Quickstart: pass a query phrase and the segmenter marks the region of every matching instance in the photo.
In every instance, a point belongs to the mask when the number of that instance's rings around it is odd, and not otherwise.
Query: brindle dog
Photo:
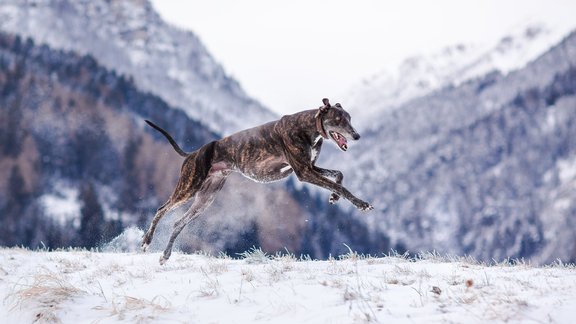
[[[322,99],[324,105],[317,109],[304,111],[291,115],[284,116],[279,120],[233,134],[220,140],[211,142],[191,153],[184,152],[167,132],[149,121],[145,121],[165,136],[180,156],[185,157],[177,186],[167,202],[158,209],[149,229],[143,238],[142,248],[145,252],[150,243],[159,220],[168,212],[182,205],[193,198],[193,203],[181,218],[175,222],[172,233],[163,255],[160,259],[160,264],[164,264],[170,256],[175,239],[186,225],[201,214],[213,201],[217,192],[222,188],[228,175],[234,171],[239,172],[252,180],[265,183],[282,179],[294,172],[299,180],[331,190],[330,203],[335,203],[341,196],[349,200],[359,209],[365,211],[374,209],[370,204],[356,197],[342,186],[343,174],[339,171],[320,168],[315,165],[324,139],[332,139],[342,151],[346,151],[348,139],[358,140],[360,136],[351,125],[350,116],[338,103],[331,107],[328,99]]]

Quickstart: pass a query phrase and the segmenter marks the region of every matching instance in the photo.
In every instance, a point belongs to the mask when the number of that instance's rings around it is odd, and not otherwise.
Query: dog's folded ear
[[[322,101],[324,105],[324,106],[319,107],[319,111],[316,116],[317,116],[321,113],[326,113],[331,106],[329,102],[329,99],[325,98]]]
[[[337,103],[336,102],[335,107],[340,108],[341,108],[343,107],[339,104],[341,103]]]

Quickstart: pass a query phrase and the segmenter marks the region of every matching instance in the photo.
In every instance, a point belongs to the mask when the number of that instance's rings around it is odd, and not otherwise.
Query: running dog
[[[200,215],[213,201],[218,191],[223,187],[228,175],[232,172],[238,172],[255,181],[265,183],[282,179],[294,172],[298,179],[332,191],[329,200],[333,204],[342,196],[359,209],[365,211],[372,210],[373,206],[355,196],[342,186],[343,175],[340,171],[320,168],[315,165],[324,139],[330,139],[343,151],[348,150],[348,139],[357,140],[361,137],[351,125],[351,116],[337,103],[333,107],[325,97],[322,107],[284,116],[276,121],[269,122],[260,126],[238,132],[222,139],[206,144],[196,151],[189,153],[184,152],[167,132],[146,119],[149,125],[164,135],[179,155],[185,158],[177,186],[167,202],[158,209],[142,242],[142,250],[146,250],[152,240],[158,222],[166,213],[194,199],[193,203],[180,219],[175,222],[169,241],[160,260],[160,264],[164,264],[170,257],[174,241],[185,226]]]

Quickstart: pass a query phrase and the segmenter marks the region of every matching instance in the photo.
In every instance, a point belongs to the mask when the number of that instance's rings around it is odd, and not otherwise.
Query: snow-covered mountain
[[[435,249],[446,253],[467,254],[486,260],[510,257],[525,257],[537,262],[550,262],[557,258],[576,260],[576,126],[576,31],[556,45],[521,68],[507,73],[493,72],[465,81],[455,78],[463,74],[454,74],[453,83],[400,103],[396,109],[388,109],[390,100],[374,101],[371,119],[374,126],[363,133],[359,142],[340,163],[352,190],[370,198],[377,209],[375,213],[360,216],[392,237],[392,243],[413,251]],[[467,70],[480,74],[481,69]]]
[[[335,159],[325,153],[320,157],[345,173],[344,186],[375,204],[377,210],[360,218],[347,211],[326,205],[326,192],[316,196],[293,179],[266,188],[232,177],[212,209],[219,212],[190,228],[182,249],[231,250],[256,242],[269,251],[288,249],[322,258],[346,248],[342,243],[367,253],[394,249],[415,251],[436,249],[446,253],[470,254],[483,260],[524,257],[543,263],[556,259],[576,260],[576,167],[576,80],[576,37],[574,33],[550,50],[549,46],[559,35],[543,26],[532,26],[489,46],[456,45],[436,55],[407,60],[396,77],[379,76],[357,92],[356,101],[341,101],[359,123],[362,140]],[[0,94],[0,141],[0,179],[0,205],[2,226],[0,238],[8,245],[20,244],[22,237],[33,237],[30,247],[52,239],[54,247],[64,245],[39,220],[42,212],[53,213],[58,203],[77,199],[72,212],[81,212],[82,206],[103,204],[97,214],[131,215],[131,224],[144,222],[158,204],[172,189],[179,163],[163,139],[141,125],[142,117],[153,116],[189,149],[220,135],[270,119],[275,116],[248,97],[211,57],[194,35],[164,24],[147,1],[64,1],[4,1],[0,2],[0,28],[50,44],[52,48],[10,35],[1,35]],[[64,48],[94,56],[83,56],[57,50]]]
[[[157,207],[170,196],[177,181],[182,161],[162,136],[145,124],[143,119],[151,119],[168,130],[188,152],[220,136],[180,110],[169,105],[159,97],[139,90],[131,78],[102,67],[92,56],[54,49],[19,36],[0,32],[0,245],[56,248],[66,246],[97,247],[128,226],[147,226]],[[177,243],[182,250],[236,253],[256,245],[270,252],[289,250],[320,258],[345,250],[343,242],[365,253],[389,250],[388,240],[379,233],[373,236],[365,224],[328,205],[326,192],[322,201],[302,187],[294,185],[294,179],[264,186],[236,174],[231,176],[206,215],[189,225]],[[151,249],[163,249],[178,211],[162,219]]]
[[[109,1],[105,0],[36,0],[32,1],[4,0],[0,2],[0,29],[32,38],[38,43],[47,43],[52,47],[90,54],[107,67],[124,74],[133,76],[138,87],[160,96],[171,105],[181,108],[190,116],[222,134],[229,133],[276,118],[276,115],[246,95],[237,81],[228,76],[223,69],[207,51],[203,44],[192,32],[181,30],[165,23],[155,11],[148,0]]]
[[[347,100],[347,106],[350,106],[355,118],[362,127],[374,128],[378,126],[378,121],[373,118],[374,114],[384,110],[395,109],[412,99],[424,96],[447,86],[457,86],[468,80],[483,76],[495,70],[505,75],[510,72],[521,68],[559,42],[569,31],[559,27],[552,28],[543,23],[532,22],[518,27],[502,37],[496,43],[480,44],[458,44],[444,48],[437,52],[427,55],[414,56],[406,59],[395,69],[382,71],[365,79],[352,89]]]
[[[41,244],[48,247],[73,246],[94,247],[127,225],[146,226],[157,207],[173,190],[181,163],[163,138],[142,123],[147,117],[169,130],[186,151],[190,151],[219,136],[277,117],[244,93],[236,81],[227,76],[194,34],[171,27],[161,20],[148,1],[123,0],[113,1],[81,1],[57,0],[20,1],[0,1],[0,133],[0,179],[0,245],[36,247]],[[187,251],[241,251],[256,244],[270,252],[287,249],[321,258],[346,249],[343,242],[365,253],[388,250],[388,239],[379,233],[372,233],[364,224],[342,212],[300,185],[295,185],[295,179],[266,186],[251,182],[238,175],[230,177],[207,217],[187,227],[188,234],[181,235],[180,248]],[[162,248],[170,229],[170,219],[164,219],[152,245],[153,250]],[[88,218],[101,225],[88,227]]]

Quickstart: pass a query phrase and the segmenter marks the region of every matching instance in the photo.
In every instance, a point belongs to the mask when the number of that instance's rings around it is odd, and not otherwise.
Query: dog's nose
[[[353,133],[352,135],[354,140],[359,140],[360,138],[360,134],[356,133]]]

